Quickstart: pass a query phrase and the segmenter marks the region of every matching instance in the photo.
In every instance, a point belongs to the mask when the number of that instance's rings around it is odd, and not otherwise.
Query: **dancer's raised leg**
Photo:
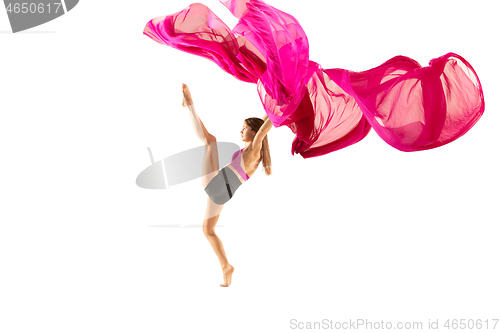
[[[223,273],[224,283],[219,285],[223,287],[228,287],[231,283],[232,275],[234,271],[234,267],[229,264],[223,245],[220,239],[215,232],[215,226],[219,218],[223,205],[215,204],[208,196],[207,201],[207,208],[206,215],[212,216],[203,221],[203,231],[206,237],[210,243],[220,262]]]
[[[195,133],[205,145],[205,151],[202,160],[202,175],[201,179],[203,188],[205,188],[212,179],[214,177],[219,173],[219,164],[217,144],[215,136],[214,136],[208,132],[203,123],[196,112],[188,86],[184,84],[182,85],[183,97],[183,101],[182,105],[188,109],[190,117]]]
[[[189,89],[186,84],[182,84],[183,99],[182,106],[188,108],[190,117],[191,118],[193,127],[196,134],[200,139],[201,141],[205,143],[209,140],[210,134],[205,127],[203,123],[197,114],[195,110],[194,105]]]
[[[210,140],[208,142],[205,146],[204,154],[202,160],[202,174],[201,181],[204,190],[209,183],[219,172],[219,160],[218,155],[217,142],[215,137],[211,136]]]

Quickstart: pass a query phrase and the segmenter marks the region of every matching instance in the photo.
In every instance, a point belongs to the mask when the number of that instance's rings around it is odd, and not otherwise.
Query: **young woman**
[[[229,264],[221,241],[214,230],[224,204],[231,199],[237,189],[252,176],[262,160],[266,175],[271,175],[271,162],[267,134],[273,125],[265,114],[264,119],[252,117],[244,120],[241,132],[242,141],[245,142],[245,147],[234,154],[231,163],[219,170],[217,143],[215,136],[208,132],[195,110],[192,98],[189,89],[186,84],[182,84],[183,98],[182,106],[187,107],[196,134],[205,145],[205,151],[202,161],[202,185],[208,195],[207,204],[203,225],[203,232],[210,243],[218,258],[222,267],[224,283],[219,286],[226,287],[230,286],[234,267]]]

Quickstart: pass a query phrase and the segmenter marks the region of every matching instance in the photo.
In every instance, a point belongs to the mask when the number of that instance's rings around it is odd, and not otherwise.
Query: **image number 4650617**
[[[38,0],[34,1],[18,0],[4,0],[5,6],[13,33],[29,29],[36,26],[43,24],[59,17],[65,14],[76,6],[79,0]]]

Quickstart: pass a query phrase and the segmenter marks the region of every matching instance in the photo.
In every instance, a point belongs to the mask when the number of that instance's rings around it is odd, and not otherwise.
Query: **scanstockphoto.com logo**
[[[28,1],[24,0],[4,0],[5,6],[13,33],[29,29],[40,25],[55,19],[65,14],[75,7],[80,0],[51,0]]]

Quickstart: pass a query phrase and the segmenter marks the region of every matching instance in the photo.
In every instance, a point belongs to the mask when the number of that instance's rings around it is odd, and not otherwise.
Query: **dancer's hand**
[[[192,98],[188,87],[187,85],[183,83],[182,85],[183,99],[182,106],[185,107],[193,104]]]

